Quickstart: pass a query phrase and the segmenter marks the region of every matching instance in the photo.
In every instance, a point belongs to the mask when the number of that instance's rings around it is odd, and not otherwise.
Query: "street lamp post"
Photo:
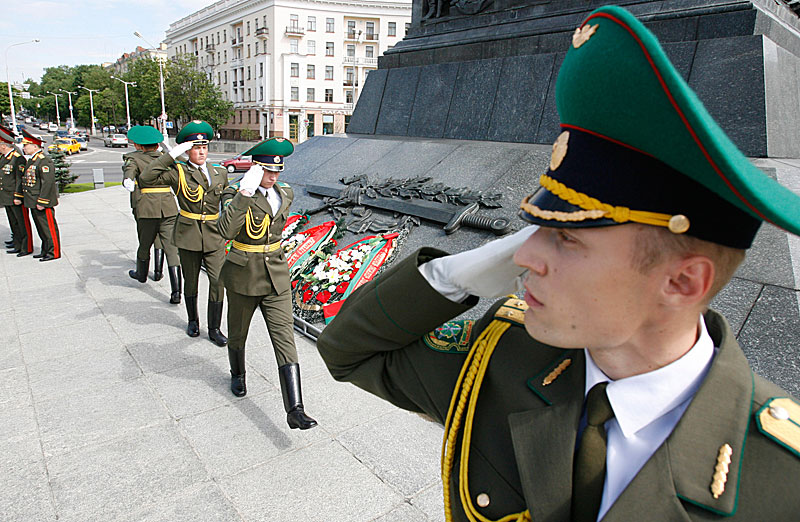
[[[127,124],[127,128],[130,129],[131,125],[129,105],[128,94],[128,86],[130,85],[136,88],[136,82],[131,82],[125,81],[115,76],[111,76],[111,78],[119,81],[125,85],[125,98],[126,104]]]
[[[83,89],[88,91],[90,96],[90,109],[91,117],[92,131],[92,136],[95,136],[96,134],[95,120],[93,106],[93,98],[92,96],[93,92],[100,92],[100,90],[90,89],[86,87],[82,86],[78,86],[79,89]]]
[[[46,93],[54,95],[55,99],[55,104],[57,120],[58,128],[61,125],[60,118],[58,99],[58,97],[63,95],[64,94],[59,94],[49,91]]]
[[[37,38],[30,41],[16,43],[8,46],[5,50],[5,65],[10,107],[12,122],[12,132],[16,135],[18,134],[13,97],[8,67],[8,52],[11,47],[32,43],[37,43],[41,40]]]
[[[75,128],[75,121],[73,115],[73,107],[71,99],[72,94],[77,95],[77,92],[73,92],[65,90],[61,88],[59,88],[60,91],[64,93],[68,94],[69,104],[70,118],[70,122],[71,128]]]
[[[161,125],[161,131],[166,143],[168,140],[166,125],[167,115],[165,109],[163,63],[160,57],[156,57],[159,64],[160,78],[160,91],[162,112],[159,118]],[[135,31],[134,35],[140,38],[154,50],[156,48],[137,31]]]

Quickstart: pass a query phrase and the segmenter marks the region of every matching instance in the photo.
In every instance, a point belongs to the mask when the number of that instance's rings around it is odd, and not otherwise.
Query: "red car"
[[[253,165],[251,156],[242,156],[240,153],[239,155],[221,162],[221,165],[226,168],[229,173],[231,173],[249,170],[252,165]]]

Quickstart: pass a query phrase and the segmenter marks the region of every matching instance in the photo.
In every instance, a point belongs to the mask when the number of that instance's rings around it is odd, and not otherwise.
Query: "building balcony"
[[[348,56],[343,58],[343,64],[347,66],[377,66],[377,58],[369,57],[352,57]]]
[[[343,106],[343,110],[348,111],[352,111],[354,108],[354,104],[352,103],[344,103]]]
[[[286,30],[285,32],[286,36],[303,36],[305,33],[305,28],[295,25],[286,26]]]
[[[362,31],[348,30],[345,37],[345,40],[350,40],[357,41],[362,33]]]
[[[365,40],[370,41],[377,41],[378,39],[378,33],[371,33],[367,32],[369,33],[365,33],[364,38]]]
[[[345,79],[343,82],[343,86],[348,87],[356,87],[358,86],[358,82],[353,79]]]
[[[267,39],[269,36],[269,29],[266,27],[259,27],[261,28],[257,28],[255,32],[255,36],[262,39]]]
[[[211,53],[215,52],[215,46],[214,44],[210,44],[205,47],[205,51],[209,53]]]
[[[234,47],[242,46],[243,44],[243,38],[231,38],[231,46]]]

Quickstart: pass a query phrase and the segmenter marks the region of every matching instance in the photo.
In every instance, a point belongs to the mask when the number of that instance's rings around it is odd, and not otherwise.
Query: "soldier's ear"
[[[704,303],[714,281],[715,269],[713,261],[707,256],[696,254],[690,256],[677,259],[667,264],[664,283],[662,287],[662,296],[666,305],[681,307],[700,305]]]

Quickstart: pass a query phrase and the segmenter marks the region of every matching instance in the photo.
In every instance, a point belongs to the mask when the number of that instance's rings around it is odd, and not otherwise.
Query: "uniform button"
[[[269,257],[266,257],[265,255],[265,261],[269,261]]]
[[[476,501],[479,507],[484,508],[488,507],[490,503],[490,498],[488,494],[484,493],[480,493],[477,497]]]
[[[778,406],[770,406],[769,411],[770,415],[774,418],[778,420],[786,420],[790,417],[789,413],[785,408]]]

